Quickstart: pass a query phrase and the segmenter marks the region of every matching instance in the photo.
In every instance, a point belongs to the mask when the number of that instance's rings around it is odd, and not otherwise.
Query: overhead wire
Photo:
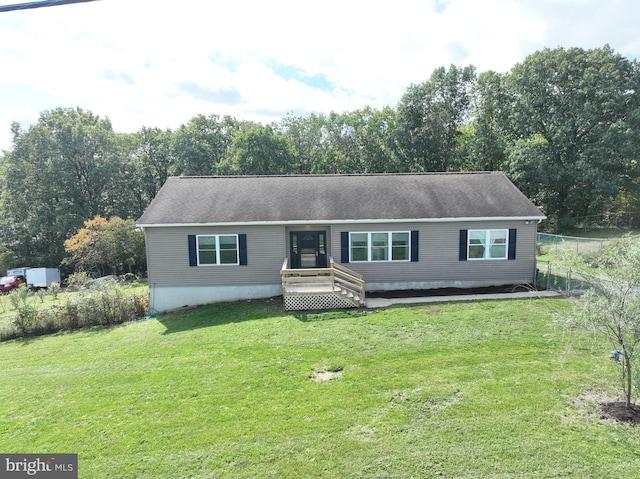
[[[43,0],[39,1],[29,2],[24,3],[5,5],[0,5],[0,12],[6,12],[18,10],[22,10],[46,7],[58,6],[70,4],[90,2],[98,0]]]

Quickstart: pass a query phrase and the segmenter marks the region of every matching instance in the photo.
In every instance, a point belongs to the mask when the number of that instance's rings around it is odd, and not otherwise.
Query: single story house
[[[502,172],[458,173],[191,177],[170,177],[137,223],[145,232],[151,309],[161,312],[183,306],[225,301],[263,298],[284,295],[287,309],[307,309],[365,305],[365,291],[454,287],[458,288],[533,283],[536,272],[536,226],[545,216]]]

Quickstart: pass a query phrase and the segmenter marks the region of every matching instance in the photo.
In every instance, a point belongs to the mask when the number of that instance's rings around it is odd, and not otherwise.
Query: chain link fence
[[[541,289],[556,290],[568,295],[580,294],[591,287],[590,283],[579,271],[562,263],[562,259],[553,259],[546,261],[542,260],[538,261],[537,287]],[[613,238],[594,238],[538,233],[537,237],[538,253],[561,257],[568,252],[579,254],[587,259],[598,252],[606,245],[617,239]]]
[[[544,261],[538,262],[538,269],[536,285],[538,289],[558,291],[567,295],[578,295],[583,293],[592,287],[590,283],[579,271],[558,262]]]
[[[594,253],[598,251],[605,245],[615,240],[614,239],[592,238],[558,235],[545,233],[537,233],[537,242],[539,251],[548,253],[559,254],[561,250],[565,251],[570,248],[578,254],[585,254]]]

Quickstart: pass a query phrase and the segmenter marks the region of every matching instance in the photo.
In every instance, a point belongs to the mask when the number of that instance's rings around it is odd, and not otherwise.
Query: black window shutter
[[[517,230],[515,229],[509,229],[508,250],[508,259],[511,260],[515,260],[516,258],[516,236]]]
[[[192,267],[197,266],[197,262],[196,241],[196,235],[188,235],[188,242],[189,262],[189,266]]]
[[[466,261],[467,259],[467,250],[468,234],[468,230],[464,229],[466,230],[460,230],[459,249],[459,260],[462,261]]]
[[[341,232],[341,263],[349,263],[349,232]]]
[[[247,259],[247,241],[246,234],[239,234],[238,236],[239,248],[239,261],[240,265],[246,265],[248,264]]]
[[[411,231],[411,261],[414,262],[418,262],[419,252],[418,247],[419,249],[419,231],[415,230]]]

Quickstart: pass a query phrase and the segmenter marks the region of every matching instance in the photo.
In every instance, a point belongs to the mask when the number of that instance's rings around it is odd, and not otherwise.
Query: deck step
[[[359,295],[347,290],[343,288],[340,288],[337,292],[337,293],[353,302],[360,305],[364,304],[360,296]]]

